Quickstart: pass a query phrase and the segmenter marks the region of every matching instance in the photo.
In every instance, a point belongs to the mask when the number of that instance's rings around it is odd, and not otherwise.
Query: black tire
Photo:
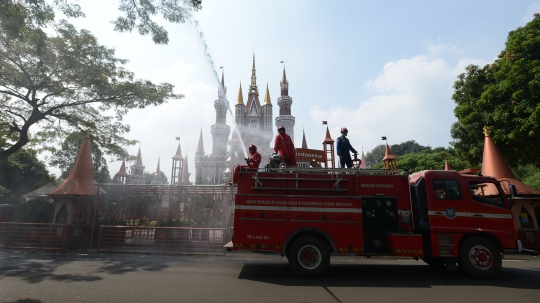
[[[471,237],[464,240],[459,249],[459,262],[464,271],[473,277],[478,278],[493,278],[497,276],[500,271],[502,264],[502,259],[499,251],[494,243],[485,238],[474,236],[476,237]]]
[[[322,241],[315,237],[310,236],[306,236],[295,241],[292,245],[287,257],[290,265],[295,273],[302,277],[311,278],[316,278],[321,276],[325,273],[329,266],[330,256],[327,248]]]

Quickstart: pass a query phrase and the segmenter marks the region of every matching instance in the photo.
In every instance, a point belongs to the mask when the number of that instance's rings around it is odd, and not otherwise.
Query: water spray
[[[210,67],[216,81],[221,88],[221,83],[217,72],[215,68],[213,59],[208,50],[208,46],[204,37],[204,33],[202,33],[199,27],[199,22],[193,18],[192,14],[186,13],[186,20],[190,21],[193,25],[200,43],[203,49],[204,55],[205,58]],[[227,100],[226,93],[224,87],[218,90],[218,97],[227,101],[227,106],[233,122],[234,129],[237,133],[242,145],[242,150],[244,154],[244,158],[248,157],[247,151],[242,137],[239,131],[236,123],[235,118],[232,112],[229,101]]]

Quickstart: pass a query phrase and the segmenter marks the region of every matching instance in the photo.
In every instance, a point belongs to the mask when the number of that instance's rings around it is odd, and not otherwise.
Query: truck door
[[[472,219],[470,213],[470,205],[463,197],[460,181],[456,179],[432,179],[431,186],[426,186],[429,206],[428,214],[431,231],[437,232],[466,233],[472,232],[473,228]]]
[[[489,233],[495,235],[500,239],[503,245],[505,241],[509,240],[509,245],[513,245],[516,239],[509,238],[509,234],[513,234],[514,228],[513,220],[510,208],[506,205],[501,192],[494,181],[468,181],[469,191],[466,196],[469,197],[474,228],[476,232]]]

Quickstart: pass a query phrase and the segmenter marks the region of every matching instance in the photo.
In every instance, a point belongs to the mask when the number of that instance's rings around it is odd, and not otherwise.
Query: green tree
[[[423,150],[428,150],[432,149],[428,146],[423,146],[419,144],[414,140],[409,140],[399,144],[389,145],[390,149],[395,156],[399,156],[415,152],[419,152]],[[382,163],[382,159],[385,157],[386,144],[380,144],[370,151],[365,155],[366,161],[366,165],[369,167],[375,167],[378,163]]]
[[[184,96],[173,93],[173,85],[166,83],[157,85],[147,80],[135,79],[133,73],[121,66],[127,61],[115,57],[114,50],[98,44],[97,39],[89,32],[85,30],[79,31],[66,21],[54,22],[51,16],[41,16],[23,5],[15,4],[8,7],[17,13],[8,14],[0,13],[0,140],[7,148],[0,152],[0,159],[4,159],[17,151],[30,142],[39,144],[54,151],[60,140],[73,131],[89,131],[105,153],[116,155],[120,160],[128,157],[127,151],[122,147],[136,142],[122,136],[130,130],[129,126],[121,122],[123,117],[130,109],[162,104],[169,99],[178,99]],[[46,34],[41,27],[44,22],[55,34]],[[31,133],[31,126],[36,130]]]
[[[488,126],[490,135],[505,159],[511,167],[529,164],[540,165],[540,147],[538,143],[540,139],[540,67],[540,14],[535,14],[533,20],[526,25],[510,32],[506,43],[506,47],[495,62],[480,68],[474,65],[468,66],[465,73],[460,75],[454,85],[455,91],[452,98],[457,104],[454,112],[458,121],[452,125],[451,134],[454,140],[453,145],[456,149],[458,155],[467,159],[472,163],[480,163],[482,158],[484,136],[482,130],[483,126]]]
[[[61,149],[56,150],[52,155],[49,164],[52,166],[58,167],[61,171],[61,179],[66,178],[71,168],[80,149],[85,136],[85,134],[81,132],[73,132],[67,136],[62,144]],[[112,181],[108,170],[106,158],[105,159],[101,150],[95,142],[91,139],[91,147],[93,166],[96,182],[101,183],[107,183]]]
[[[37,151],[27,149],[23,149],[7,158],[0,159],[0,185],[8,190],[12,193],[14,198],[29,192],[55,180],[50,175],[44,163],[37,159]]]
[[[145,184],[152,184],[154,181],[156,174],[155,172],[151,173],[147,172],[144,172],[145,182]],[[168,180],[164,172],[163,171],[159,171],[160,175],[159,181],[160,179],[160,184],[168,184]]]
[[[458,159],[453,153],[452,149],[437,148],[433,150],[425,150],[418,152],[406,154],[402,156],[397,156],[397,167],[402,170],[416,172],[424,170],[444,170],[445,163],[445,159],[448,159],[449,164],[453,170],[457,170],[458,171],[469,167],[469,163],[467,161]]]
[[[150,34],[155,44],[167,44],[169,41],[168,32],[154,20],[158,16],[171,23],[183,23],[190,18],[193,11],[197,11],[202,8],[202,0],[140,0],[136,1],[128,0],[119,0],[119,9],[123,15],[118,17],[113,23],[115,31],[124,32],[130,32],[136,28],[140,35],[144,36]],[[19,32],[26,28],[33,28],[45,26],[49,22],[55,19],[55,12],[61,12],[67,17],[73,18],[85,17],[79,5],[75,3],[78,0],[2,0],[0,3],[0,18],[5,18],[10,19],[6,26],[13,32]]]

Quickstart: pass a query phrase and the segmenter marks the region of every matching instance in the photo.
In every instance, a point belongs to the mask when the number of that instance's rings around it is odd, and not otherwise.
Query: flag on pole
[[[180,140],[180,137],[176,137],[175,140]]]
[[[382,136],[382,140],[387,140],[387,137],[386,136]]]
[[[327,121],[322,121],[323,126],[324,125],[327,125]]]

